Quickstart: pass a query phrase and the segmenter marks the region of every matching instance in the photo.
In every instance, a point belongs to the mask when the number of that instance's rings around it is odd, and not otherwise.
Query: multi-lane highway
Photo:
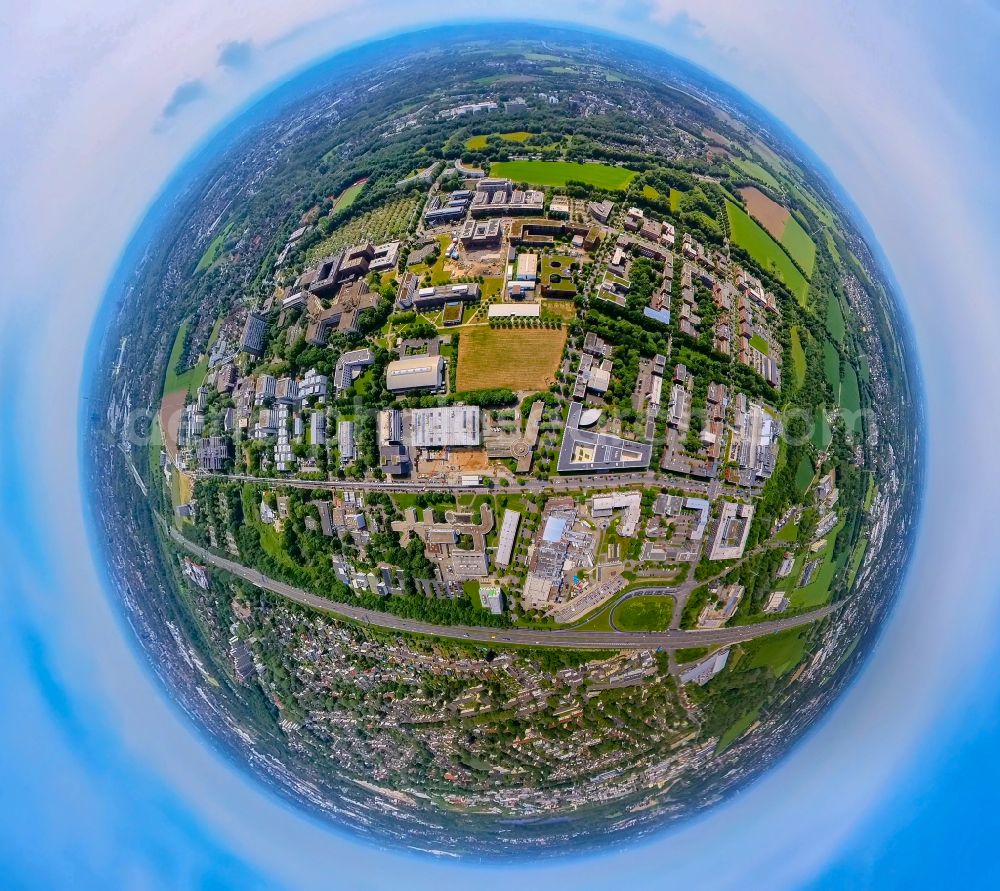
[[[390,613],[341,604],[267,576],[254,569],[215,554],[189,541],[171,526],[168,531],[175,543],[210,565],[239,577],[252,584],[300,604],[321,610],[365,625],[403,632],[483,642],[580,649],[672,649],[726,645],[752,639],[817,621],[837,609],[835,604],[795,616],[743,626],[710,630],[673,630],[655,633],[621,632],[585,632],[568,629],[536,630],[521,628],[494,629],[486,627],[454,625],[442,626],[397,616]]]
[[[656,486],[668,486],[681,489],[688,494],[706,496],[711,499],[720,494],[746,497],[746,491],[715,480],[706,482],[665,477],[652,470],[636,472],[556,476],[549,479],[529,478],[505,490],[492,485],[465,486],[451,478],[434,478],[415,480],[396,479],[378,480],[309,480],[283,477],[279,482],[274,478],[242,474],[231,474],[196,471],[195,476],[243,482],[262,483],[272,485],[280,482],[280,486],[316,490],[337,490],[407,492],[444,491],[455,493],[534,493],[616,488],[640,485],[645,487]]]

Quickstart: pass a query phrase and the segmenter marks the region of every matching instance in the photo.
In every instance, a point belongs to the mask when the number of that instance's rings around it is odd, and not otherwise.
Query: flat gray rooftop
[[[573,402],[570,407],[557,465],[558,472],[582,471],[587,472],[600,472],[643,469],[649,467],[653,447],[649,444],[631,441],[611,435],[578,428],[582,410],[582,403]]]

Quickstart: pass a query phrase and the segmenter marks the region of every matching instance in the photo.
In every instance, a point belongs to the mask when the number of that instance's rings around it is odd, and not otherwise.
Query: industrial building
[[[438,448],[479,446],[481,440],[480,423],[480,410],[478,406],[463,406],[459,405],[420,409],[414,409],[410,416],[410,425],[413,447],[418,448]]]

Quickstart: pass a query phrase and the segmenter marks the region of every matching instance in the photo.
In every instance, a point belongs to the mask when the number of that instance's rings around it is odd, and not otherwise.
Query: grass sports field
[[[506,177],[518,182],[524,182],[534,185],[557,187],[563,187],[571,180],[610,190],[624,190],[637,174],[633,171],[623,168],[594,163],[584,163],[561,161],[541,161],[525,160],[517,161],[498,162],[491,165],[490,175],[496,177]]]
[[[344,210],[350,206],[355,201],[367,182],[366,178],[355,183],[346,189],[337,198],[334,207],[336,211]]]
[[[673,601],[669,598],[660,596],[637,596],[625,600],[613,610],[612,619],[615,625],[622,631],[639,632],[650,632],[663,631],[668,628],[672,614]]]
[[[207,356],[202,356],[197,364],[180,374],[176,374],[176,367],[183,350],[189,320],[185,320],[181,325],[178,331],[168,359],[163,390],[163,395],[182,390],[186,390],[192,394],[204,381],[207,368]]]
[[[566,329],[495,329],[485,326],[465,328],[460,339],[457,375],[457,390],[462,391],[495,388],[508,388],[516,391],[547,390],[553,381],[561,358],[567,335]]]
[[[805,305],[808,292],[808,281],[777,242],[754,220],[740,206],[726,200],[726,206],[732,240],[749,253],[752,258],[764,268],[783,281],[796,297],[801,305]]]
[[[797,326],[793,326],[791,330],[791,355],[794,378],[796,387],[801,387],[805,380],[807,369],[807,364],[805,352],[801,342],[799,330]]]

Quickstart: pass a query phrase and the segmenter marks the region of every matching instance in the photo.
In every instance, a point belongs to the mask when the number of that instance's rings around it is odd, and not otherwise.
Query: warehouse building
[[[445,406],[440,407],[412,410],[410,422],[413,447],[420,448],[472,447],[480,445],[480,410],[478,406]]]
[[[386,385],[388,390],[394,394],[419,389],[442,389],[444,382],[444,359],[439,356],[415,356],[390,362],[386,370]]]

